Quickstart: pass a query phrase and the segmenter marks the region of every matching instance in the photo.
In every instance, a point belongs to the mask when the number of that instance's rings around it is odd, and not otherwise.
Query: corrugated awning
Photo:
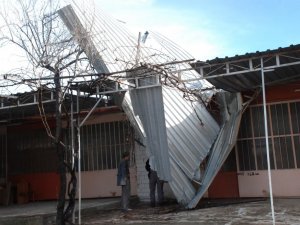
[[[297,80],[300,80],[300,45],[291,45],[290,47],[275,49],[277,50],[270,50],[248,54],[240,56],[228,57],[220,59],[218,58],[204,62],[198,61],[192,65],[203,77],[213,84],[216,88],[225,90],[231,92],[238,92],[252,90],[261,87],[261,70],[263,67],[265,74],[265,84],[268,86],[290,82]]]

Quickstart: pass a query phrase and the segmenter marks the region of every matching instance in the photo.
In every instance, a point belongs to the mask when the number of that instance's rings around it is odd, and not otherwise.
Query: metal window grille
[[[55,147],[50,139],[47,135],[43,128],[39,130],[24,130],[7,132],[7,143],[5,135],[0,135],[0,176],[6,176],[6,162],[8,163],[9,173],[11,175],[28,173],[49,172],[57,171],[57,166],[58,164]],[[134,137],[133,129],[130,125],[129,121],[116,121],[106,123],[87,125],[81,128],[82,171],[89,171],[115,169],[119,163],[123,152],[132,150],[134,145],[133,137]],[[70,142],[70,135],[65,135],[65,141]],[[6,143],[9,150],[8,155],[6,155]],[[65,157],[71,157],[69,150]],[[131,165],[134,165],[134,157],[131,160]]]
[[[9,132],[7,138],[8,157],[8,161],[9,174],[11,175],[29,173],[46,172],[50,172],[57,171],[57,158],[55,148],[51,140],[43,129],[39,130],[28,130],[30,131],[22,130],[17,132],[15,131]]]
[[[133,139],[134,135],[133,130],[128,121],[113,121],[115,122],[110,122],[83,126],[81,129],[81,152],[82,150],[81,165],[82,171],[87,171],[104,170],[113,169],[117,168],[121,158],[123,152],[132,150],[134,142]]]
[[[267,104],[268,125],[269,137],[269,145],[270,153],[271,169],[283,169],[300,168],[300,101],[291,101],[289,102],[271,103]],[[236,150],[238,162],[238,167],[239,171],[258,170],[267,170],[267,162],[266,149],[264,137],[263,109],[262,105],[254,105],[249,107],[243,116],[236,146]]]

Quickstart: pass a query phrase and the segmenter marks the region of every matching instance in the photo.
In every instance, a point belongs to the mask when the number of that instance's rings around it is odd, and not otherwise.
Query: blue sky
[[[300,31],[299,27],[300,17],[300,0],[171,0],[113,0],[109,1],[105,0],[95,0],[98,5],[105,11],[115,17],[126,22],[127,27],[142,31],[149,29],[155,30],[165,35],[188,51],[197,59],[204,60],[217,57],[232,56],[249,52],[263,51],[269,49],[274,49],[300,43]]]
[[[126,27],[130,29],[134,35],[138,36],[138,32],[144,32],[147,30],[153,30],[159,32],[173,41],[189,52],[196,60],[205,60],[217,57],[233,56],[237,54],[243,54],[250,52],[263,51],[269,49],[276,49],[279,47],[286,47],[292,44],[300,44],[300,0],[94,0],[97,5],[108,14],[117,19],[125,22]],[[1,63],[0,72],[6,72],[14,67],[16,60],[13,56],[18,55],[13,48],[9,47],[5,49],[0,49],[0,59]],[[81,0],[86,4],[87,1],[92,2],[92,0]]]

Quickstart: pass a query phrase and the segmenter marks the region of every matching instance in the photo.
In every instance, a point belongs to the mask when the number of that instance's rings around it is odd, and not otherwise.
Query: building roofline
[[[300,51],[300,44],[293,45],[293,44],[287,47],[280,47],[276,49],[271,49],[273,50],[268,49],[264,51],[258,51],[250,53],[246,53],[242,55],[237,55],[229,57],[227,56],[223,58],[216,57],[216,58],[204,61],[199,60],[194,63],[197,64],[197,65],[203,63],[203,65],[212,64],[216,64],[228,62],[243,60],[250,58],[258,58],[262,56],[271,56],[279,53],[281,54],[286,52],[299,51]]]

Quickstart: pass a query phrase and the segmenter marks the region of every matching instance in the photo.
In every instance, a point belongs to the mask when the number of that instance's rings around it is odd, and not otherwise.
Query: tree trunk
[[[55,117],[56,115],[56,125],[55,138],[55,142],[58,159],[58,170],[60,177],[60,186],[59,197],[57,207],[56,225],[65,225],[64,216],[65,201],[66,187],[66,170],[64,162],[65,158],[64,150],[65,149],[60,146],[62,127],[61,110],[61,100],[62,96],[60,80],[60,74],[58,70],[55,74],[54,79],[55,88],[56,112]]]
[[[65,201],[66,187],[66,169],[64,163],[64,159],[65,157],[63,148],[62,147],[61,148],[59,143],[57,143],[56,146],[59,162],[59,166],[60,184],[59,198],[58,200],[57,209],[56,224],[59,225],[65,225],[64,216]]]

